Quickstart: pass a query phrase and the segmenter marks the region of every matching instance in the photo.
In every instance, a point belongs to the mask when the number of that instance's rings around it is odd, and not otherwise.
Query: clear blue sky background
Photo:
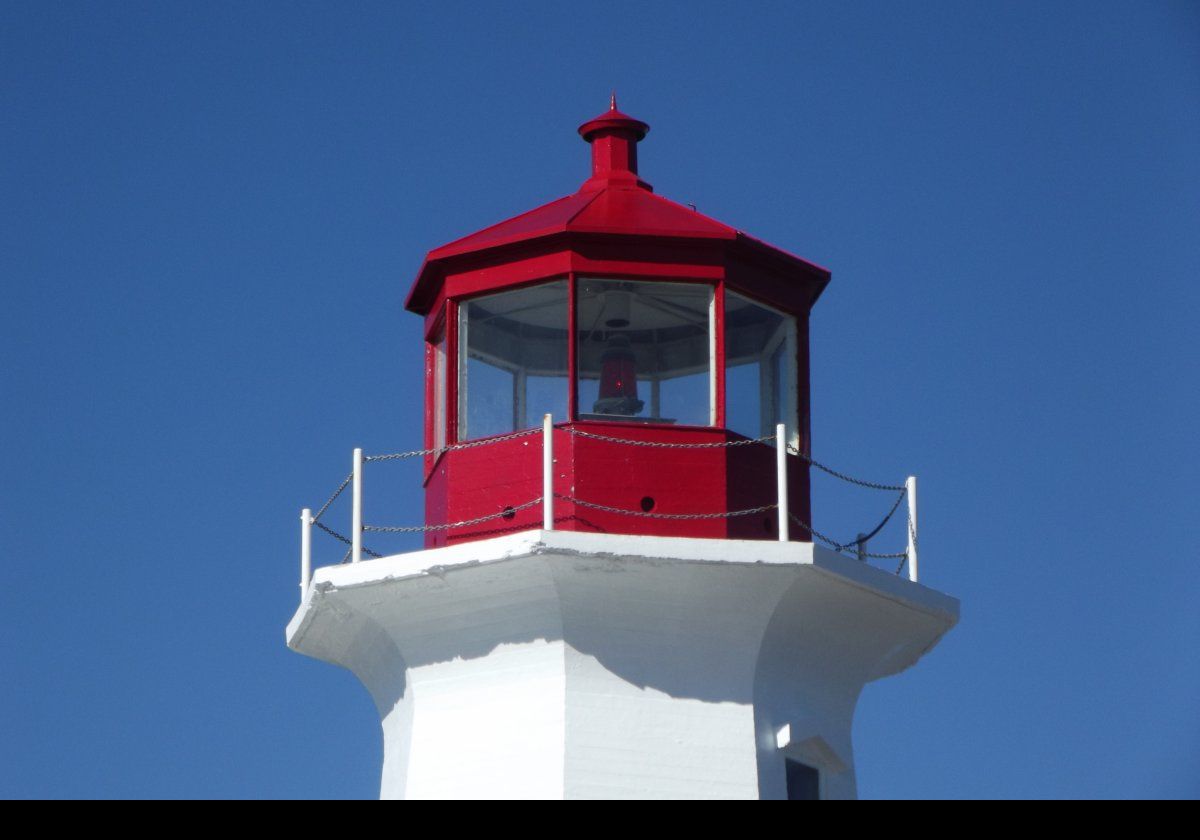
[[[643,175],[661,192],[831,268],[835,279],[813,314],[813,418],[816,456],[870,478],[921,477],[924,581],[963,600],[962,622],[917,669],[865,689],[854,729],[863,797],[1190,796],[1200,795],[1200,568],[1197,322],[1200,310],[1200,6],[1192,2],[408,4],[4,3],[0,6],[0,382],[3,398],[0,456],[0,796],[375,796],[381,745],[375,710],[351,674],[286,651],[282,632],[297,602],[297,510],[319,505],[347,471],[352,446],[383,452],[420,445],[420,322],[400,305],[426,249],[576,189],[587,173],[587,152],[574,127],[601,110],[615,85],[624,109],[654,126],[641,150]],[[879,515],[880,498],[816,483],[817,524],[847,534]],[[399,468],[367,486],[389,522],[420,518],[417,480]]]

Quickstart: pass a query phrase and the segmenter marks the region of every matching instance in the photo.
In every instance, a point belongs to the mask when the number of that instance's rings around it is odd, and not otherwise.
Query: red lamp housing
[[[636,358],[630,347],[629,338],[617,333],[610,341],[608,348],[603,352],[599,386],[599,396],[594,405],[593,410],[597,415],[617,415],[632,416],[638,414],[644,406],[644,402],[638,399],[636,362]]]

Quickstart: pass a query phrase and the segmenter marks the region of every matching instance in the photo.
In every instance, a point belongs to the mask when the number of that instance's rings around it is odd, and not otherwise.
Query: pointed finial
[[[610,111],[617,111],[617,102],[615,88],[611,91],[610,100]]]

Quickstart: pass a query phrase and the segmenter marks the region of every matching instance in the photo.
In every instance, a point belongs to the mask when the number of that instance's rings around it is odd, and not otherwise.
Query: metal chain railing
[[[503,435],[472,441],[447,445],[439,448],[416,450],[406,452],[371,455],[367,455],[363,457],[364,462],[374,462],[398,460],[429,455],[436,455],[444,452],[475,448],[505,441],[529,436],[540,432],[541,428],[531,428],[525,430]]]
[[[807,523],[789,512],[780,520],[793,522],[815,538],[842,555],[849,549],[856,549],[856,559],[887,559],[904,558],[906,563],[909,558],[909,551],[897,553],[879,553],[866,551],[863,546],[886,526],[907,495],[908,485],[893,485],[859,479],[827,466],[791,445],[786,445],[785,451],[798,457],[806,463],[834,477],[855,485],[870,489],[897,492],[897,498],[883,519],[868,533],[846,543],[840,543],[815,530]],[[585,431],[574,427],[567,427],[566,431],[575,436],[638,447],[684,449],[716,448],[751,445],[780,445],[784,435],[767,436],[759,438],[709,443],[675,443],[635,440]],[[624,510],[573,499],[556,494],[560,498],[583,506],[625,515],[667,519],[715,518],[721,515],[673,515]],[[756,513],[779,508],[778,504],[766,507],[728,514]],[[911,551],[915,551],[915,542],[910,539]]]
[[[904,554],[896,570],[898,576],[907,563],[910,567],[910,576],[915,576],[915,566],[917,554],[917,534],[915,505],[910,511],[910,515],[907,526],[909,551]]]
[[[564,430],[574,436],[638,447],[676,449],[726,448],[753,445],[768,445],[775,440],[775,435],[729,441],[694,443],[644,441],[595,433],[568,426]],[[830,475],[859,486],[872,489],[891,491],[902,491],[906,488],[902,485],[890,485],[855,478],[849,475],[833,469],[813,459],[796,447],[789,445],[787,451]]]
[[[580,506],[606,512],[645,518],[672,520],[706,520],[736,517],[760,513],[776,509],[777,505],[771,504],[745,510],[711,513],[668,514],[649,511],[637,511],[613,507],[578,499],[568,495],[555,493],[555,498]]]
[[[817,530],[794,514],[789,512],[788,519],[795,524],[799,526],[808,533],[829,547],[839,552],[843,550],[843,546]]]
[[[348,545],[352,544],[351,540],[338,532],[322,523],[314,521],[312,523],[321,530],[338,540]]]
[[[888,512],[873,530],[866,534],[862,534],[854,540],[836,547],[839,551],[852,548],[858,548],[864,545],[878,534],[890,520],[907,494],[907,488],[901,488],[896,500]],[[869,555],[863,550],[862,556],[866,556],[890,558],[894,555]]]
[[[752,445],[760,445],[774,438],[772,437],[701,443],[688,443],[645,441],[618,437],[589,432],[568,425],[564,430],[574,436],[608,442],[623,444],[637,447],[675,449],[692,449],[725,448]]]
[[[319,510],[312,518],[313,525],[317,523],[321,517],[352,481],[355,474],[350,473]]]
[[[842,554],[849,549],[859,544],[861,540],[856,540],[845,544],[841,544],[818,531],[813,528],[794,514],[789,514],[790,520],[833,550]],[[907,556],[904,552],[896,553],[874,553],[863,551],[859,554],[855,555],[853,559],[863,558],[880,559],[894,559]]]
[[[348,563],[352,555],[353,548],[348,548],[339,562],[339,565],[344,565]],[[362,551],[370,556],[374,559],[381,559],[384,555],[365,547],[363,547]]]
[[[468,527],[503,518],[512,518],[515,513],[541,504],[544,530],[554,530],[553,501],[557,499],[586,508],[619,515],[662,520],[707,520],[731,518],[776,511],[779,541],[789,541],[788,523],[793,523],[841,555],[855,549],[857,559],[901,559],[898,575],[907,563],[910,581],[917,581],[916,479],[910,476],[904,485],[890,485],[858,479],[822,464],[786,442],[787,429],[780,423],[773,437],[701,443],[677,443],[628,439],[565,426],[559,430],[578,437],[637,447],[665,449],[708,449],[770,444],[773,439],[776,453],[776,503],[741,510],[706,513],[663,513],[625,509],[583,500],[553,491],[553,421],[547,414],[540,429],[534,428],[488,438],[429,449],[365,456],[360,448],[354,451],[354,468],[314,516],[307,507],[301,513],[301,586],[304,593],[311,579],[311,529],[313,525],[350,547],[341,562],[357,562],[363,554],[377,559],[383,555],[362,545],[362,533],[428,533]],[[499,512],[451,523],[415,526],[383,526],[362,524],[362,468],[365,463],[397,460],[483,446],[533,435],[542,432],[543,495]],[[871,532],[842,544],[821,533],[788,510],[787,453],[832,476],[861,487],[899,492],[891,508]],[[905,553],[872,553],[865,550],[866,543],[881,532],[907,497],[908,501],[908,544]],[[320,519],[349,486],[353,486],[352,538],[327,527]]]
[[[331,536],[349,546],[353,546],[352,540],[314,519],[311,524],[315,525],[320,529]],[[385,556],[364,546],[363,552],[377,559]],[[347,553],[340,562],[344,564],[352,551],[352,548],[347,550]]]
[[[858,479],[833,469],[815,460],[808,455],[802,452],[796,447],[789,445],[786,450],[790,453],[799,457],[808,464],[832,476],[852,484],[866,488],[887,491],[902,491],[906,489],[903,485],[890,485]]]
[[[363,525],[363,530],[368,532],[383,533],[417,533],[441,531],[461,527],[467,527],[500,518],[508,518],[518,512],[543,503],[543,498],[541,496],[520,505],[509,507],[499,512],[458,522],[434,525],[414,526],[385,526]]]

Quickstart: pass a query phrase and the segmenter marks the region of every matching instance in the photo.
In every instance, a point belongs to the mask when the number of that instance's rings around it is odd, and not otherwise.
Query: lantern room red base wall
[[[687,444],[737,441],[743,438],[722,429],[686,428],[593,422],[555,427],[555,494],[622,510],[663,514],[701,514],[724,513],[775,504],[775,449],[765,445],[686,449]],[[426,524],[441,525],[494,515],[526,503],[542,495],[542,435],[531,435],[443,453],[434,464],[426,485]],[[572,531],[724,539],[777,539],[777,514],[774,509],[744,516],[703,519],[665,519],[608,512],[558,498],[554,500],[555,528]],[[539,504],[475,525],[427,532],[426,547],[436,547],[543,527],[543,510]],[[789,510],[804,522],[811,522],[808,467],[799,457],[788,455]],[[662,444],[684,444],[681,448],[636,446],[593,439],[570,433],[572,426],[586,432]],[[809,541],[808,533],[794,525],[790,528],[792,540]]]

